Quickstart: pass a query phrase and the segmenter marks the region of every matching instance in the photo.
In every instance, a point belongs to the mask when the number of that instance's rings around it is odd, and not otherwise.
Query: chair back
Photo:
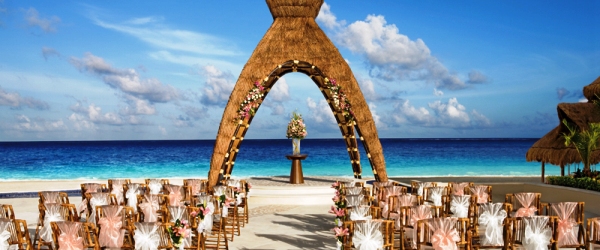
[[[474,186],[474,183],[472,182],[448,182],[448,184],[449,190],[451,195],[464,195],[469,193],[470,192],[466,191],[468,188]]]
[[[135,222],[134,225],[134,229],[132,232],[135,249],[169,249],[173,247],[166,225],[169,224],[163,224],[156,222]]]
[[[31,241],[27,227],[27,223],[23,220],[5,218],[0,218],[0,249],[14,249],[9,247],[10,246],[14,247],[16,244],[17,249],[33,249]]]
[[[559,202],[557,203],[550,203],[544,206],[546,211],[546,215],[557,217],[557,246],[560,248],[585,248],[584,233],[584,202]]]
[[[429,202],[433,204],[435,206],[441,206],[445,203],[442,202],[442,197],[444,196],[448,196],[449,192],[449,188],[446,186],[436,186],[434,187],[428,187],[424,188],[423,197],[424,200]]]
[[[557,217],[551,216],[531,216],[529,217],[519,217],[511,218],[512,222],[511,244],[513,247],[522,246],[526,248],[545,248],[550,247],[550,249],[556,249],[556,237]]]
[[[170,184],[166,184],[162,187],[164,187],[165,192],[168,196],[168,202],[167,204],[171,206],[176,206],[181,205],[182,201],[185,201],[186,199],[185,195],[186,193],[184,190],[183,186],[176,185]]]
[[[451,246],[451,244],[455,244],[455,246],[467,246],[468,219],[466,218],[440,217],[442,218],[436,218],[421,220],[418,221],[417,226],[417,249],[420,249],[422,245],[428,246],[432,246],[436,249],[450,247],[449,249],[456,248]]]
[[[81,189],[82,200],[86,198],[86,193],[97,192],[103,192],[107,190],[106,184],[94,183],[82,183],[81,185],[80,183]]]
[[[586,246],[590,246],[590,244],[596,244],[596,245],[600,244],[600,217],[593,217],[595,218],[590,218],[587,220],[586,235]]]
[[[66,221],[59,221],[55,222],[51,222],[51,224],[53,239],[56,244],[58,249],[64,248],[71,249],[86,249],[91,248],[97,250],[99,250],[98,239],[95,233],[95,227],[91,223],[87,223]]]
[[[145,183],[147,187],[150,194],[154,194],[155,195],[159,194],[163,192],[163,186],[166,182],[167,185],[169,182],[168,180],[160,179],[145,179]]]
[[[118,204],[115,205],[125,205],[124,192],[123,185],[131,183],[130,179],[109,179],[108,182],[108,188],[110,193],[115,195],[116,199],[118,203]]]
[[[475,185],[467,188],[468,189],[464,190],[469,192],[465,194],[473,195],[477,196],[478,200],[477,201],[479,204],[492,202],[492,186],[482,185]]]
[[[518,217],[537,215],[542,214],[541,193],[521,192],[523,193],[506,194],[505,198],[505,202],[510,203],[513,209],[511,216]]]
[[[437,183],[435,182],[427,182],[411,181],[411,194],[419,195],[420,196],[424,196],[424,189],[428,187],[433,187],[437,186]]]
[[[12,219],[13,221],[15,218],[15,216],[13,208],[11,204],[1,204],[0,207],[0,218]]]

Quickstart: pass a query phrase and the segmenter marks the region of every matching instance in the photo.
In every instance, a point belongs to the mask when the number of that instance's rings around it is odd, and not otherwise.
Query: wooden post
[[[561,166],[561,176],[565,176],[565,168],[564,164],[561,164],[560,168]]]
[[[541,169],[541,182],[544,183],[545,183],[545,162],[542,162]]]

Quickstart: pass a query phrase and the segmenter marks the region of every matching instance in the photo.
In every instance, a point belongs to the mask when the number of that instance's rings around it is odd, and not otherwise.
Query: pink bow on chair
[[[460,237],[455,227],[456,220],[451,218],[441,218],[439,219],[435,219],[429,226],[432,231],[433,229],[433,234],[431,237],[431,242],[434,249],[439,250],[456,250],[458,247],[456,243],[458,241],[460,241]]]
[[[58,244],[60,249],[71,250],[83,250],[83,238],[78,235],[78,232],[80,228],[81,224],[79,223],[63,222],[59,222],[58,225],[62,232],[58,238]]]
[[[470,183],[466,182],[462,182],[464,183],[453,183],[452,189],[452,193],[455,195],[464,195],[464,188]]]
[[[169,197],[169,204],[172,206],[177,206],[181,205],[181,201],[183,197],[183,196],[181,193],[181,192],[180,188],[176,187],[174,187],[170,190]]]
[[[160,208],[158,202],[154,196],[150,195],[151,196],[146,196],[147,202],[144,202],[139,205],[141,210],[145,217],[143,222],[156,222],[158,218],[157,212]]]
[[[417,222],[420,220],[432,218],[431,212],[431,208],[425,205],[418,205],[420,206],[416,206],[411,209],[411,214],[410,223],[413,228],[413,233],[412,240],[413,246],[416,246],[417,230]]]
[[[477,203],[481,204],[482,203],[487,203],[488,201],[489,196],[487,192],[488,186],[479,185],[470,188],[471,192],[478,197],[477,202]]]
[[[122,223],[122,218],[119,214],[123,208],[120,207],[104,207],[105,216],[99,219],[98,224],[101,225],[101,228],[99,236],[99,242],[101,247],[117,248],[121,248],[123,244],[124,231],[121,231]]]
[[[560,203],[552,204],[552,208],[558,216],[559,220],[558,221],[557,229],[558,233],[558,246],[579,245],[577,238],[576,231],[573,229],[578,225],[572,217],[571,217],[575,210],[578,204],[574,202],[562,202]]]
[[[536,198],[535,193],[518,193],[514,195],[516,196],[515,197],[522,206],[522,207],[518,209],[515,216],[518,217],[527,217],[535,215],[535,213],[539,210],[535,207],[531,205],[535,199]]]

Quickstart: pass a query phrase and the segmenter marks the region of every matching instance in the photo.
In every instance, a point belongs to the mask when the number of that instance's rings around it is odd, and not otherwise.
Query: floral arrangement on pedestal
[[[183,249],[183,244],[184,238],[186,238],[191,233],[189,224],[187,220],[181,220],[177,219],[175,223],[168,228],[167,229],[170,235],[174,247],[179,249]]]
[[[293,155],[300,155],[300,140],[305,138],[307,135],[306,126],[303,120],[302,115],[294,111],[289,122],[287,127],[286,136],[289,140],[290,137],[293,141]]]
[[[346,205],[345,201],[342,198],[340,192],[341,187],[340,183],[336,181],[330,186],[335,189],[334,197],[331,199],[334,203],[329,212],[330,213],[335,215],[336,217],[334,221],[334,227],[333,229],[337,240],[336,245],[337,243],[337,249],[341,249],[343,242],[343,237],[348,234],[348,229],[343,227],[343,222],[345,221],[346,215],[345,209]]]

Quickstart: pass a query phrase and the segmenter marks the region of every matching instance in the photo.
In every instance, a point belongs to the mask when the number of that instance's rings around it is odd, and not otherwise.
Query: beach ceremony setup
[[[13,166],[0,173],[0,250],[56,249],[60,250],[107,249],[153,250],[260,249],[411,250],[467,250],[488,249],[517,250],[600,249],[600,180],[596,166],[600,161],[600,76],[582,89],[587,102],[560,103],[552,120],[557,126],[540,139],[381,139],[376,126],[377,117],[362,85],[347,61],[315,20],[324,6],[324,0],[265,0],[274,21],[250,55],[229,94],[214,141],[97,141],[1,143],[5,164]],[[261,109],[284,75],[298,73],[315,84],[326,103],[326,112],[332,112],[341,139],[308,139],[319,128],[307,126],[307,112],[290,111],[284,140],[247,140],[246,135],[259,121]]]

